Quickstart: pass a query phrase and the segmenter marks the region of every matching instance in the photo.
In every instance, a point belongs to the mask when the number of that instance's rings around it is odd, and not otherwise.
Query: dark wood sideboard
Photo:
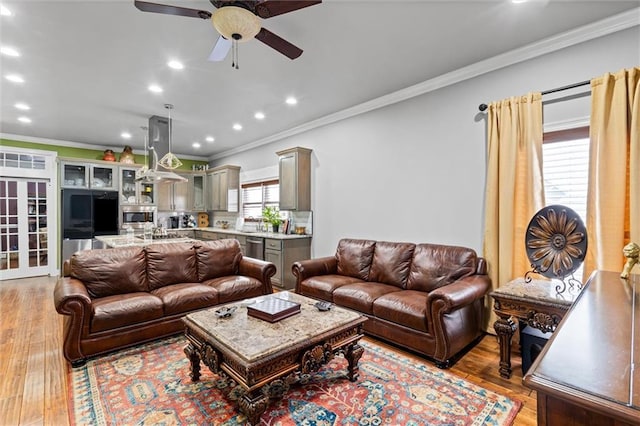
[[[614,426],[640,425],[640,372],[633,367],[640,365],[640,275],[632,275],[628,281],[619,278],[619,272],[595,271],[580,295],[558,326],[554,334],[523,379],[525,385],[537,391],[537,405],[538,425],[582,425]]]

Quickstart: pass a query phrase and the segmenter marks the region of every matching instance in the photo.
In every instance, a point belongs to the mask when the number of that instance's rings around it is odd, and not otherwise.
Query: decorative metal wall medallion
[[[575,211],[565,206],[559,205],[546,206],[537,212],[530,221],[525,236],[526,252],[531,264],[532,272],[548,277],[562,280],[563,286],[556,287],[557,293],[561,293],[566,289],[565,279],[579,268],[586,255],[587,245],[587,233],[583,222]],[[581,287],[580,282],[570,277],[568,281],[571,286],[576,283]],[[531,280],[527,272],[526,281]]]

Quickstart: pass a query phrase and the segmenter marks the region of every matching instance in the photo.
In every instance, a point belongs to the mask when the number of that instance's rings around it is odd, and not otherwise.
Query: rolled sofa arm
[[[257,279],[263,283],[264,294],[269,294],[273,293],[273,289],[271,281],[271,277],[276,274],[276,266],[271,262],[261,260],[243,256],[239,263],[239,274]]]
[[[433,305],[440,300],[441,303],[441,309],[445,312],[450,312],[472,303],[486,295],[490,288],[490,278],[486,275],[472,275],[459,280],[430,292],[427,299],[427,309],[433,309]]]
[[[63,351],[65,358],[73,364],[84,359],[80,344],[82,337],[89,333],[90,316],[92,311],[92,304],[91,299],[84,284],[79,280],[69,277],[60,277],[56,283],[54,290],[54,304],[57,312],[66,316],[63,332]]]
[[[292,266],[292,272],[296,278],[296,293],[299,293],[299,287],[301,282],[310,277],[333,274],[337,274],[337,260],[335,256],[329,256],[325,257],[294,262]]]

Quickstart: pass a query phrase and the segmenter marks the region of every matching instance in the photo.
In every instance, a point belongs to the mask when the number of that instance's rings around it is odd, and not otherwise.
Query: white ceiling
[[[239,46],[239,71],[231,68],[230,54],[224,62],[210,62],[206,60],[218,36],[210,21],[142,12],[134,7],[133,0],[85,1],[1,1],[14,15],[0,17],[0,43],[20,50],[21,57],[0,56],[2,78],[0,84],[1,110],[0,133],[83,143],[117,149],[128,144],[139,150],[145,145],[141,128],[152,115],[166,115],[165,103],[173,104],[173,151],[182,155],[211,156],[258,141],[331,114],[566,31],[640,6],[638,1],[537,1],[516,5],[508,1],[476,1],[326,0],[321,4],[264,20],[263,26],[305,50],[301,57],[292,61],[255,39]],[[158,0],[154,2],[214,11],[214,7],[207,1]],[[166,67],[167,60],[176,58],[186,65],[181,72]],[[3,77],[13,72],[22,75],[26,82],[14,85]],[[153,94],[146,89],[153,82],[165,88],[163,94]],[[31,105],[31,110],[23,113],[13,106],[17,101]],[[286,96],[297,96],[299,103],[294,108],[284,103]],[[253,116],[256,111],[264,111],[266,119],[258,122]],[[119,137],[123,130],[134,134],[129,142]],[[16,119],[23,114],[33,121],[25,125]],[[239,133],[231,128],[236,121],[245,127]],[[207,134],[216,137],[215,143],[204,142]],[[190,147],[195,140],[203,144],[199,150]]]

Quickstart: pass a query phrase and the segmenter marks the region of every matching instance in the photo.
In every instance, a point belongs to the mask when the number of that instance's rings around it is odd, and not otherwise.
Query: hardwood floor
[[[53,276],[15,280],[0,281],[0,425],[68,425],[67,393],[66,376],[68,365],[61,352],[63,317],[56,312],[52,300],[53,288],[56,280]],[[499,377],[498,370],[499,352],[496,336],[489,335],[448,371],[486,388],[523,402],[523,406],[516,419],[515,425],[536,425],[536,404],[535,393],[522,385],[519,356],[514,354],[512,363],[514,374],[510,381]]]

